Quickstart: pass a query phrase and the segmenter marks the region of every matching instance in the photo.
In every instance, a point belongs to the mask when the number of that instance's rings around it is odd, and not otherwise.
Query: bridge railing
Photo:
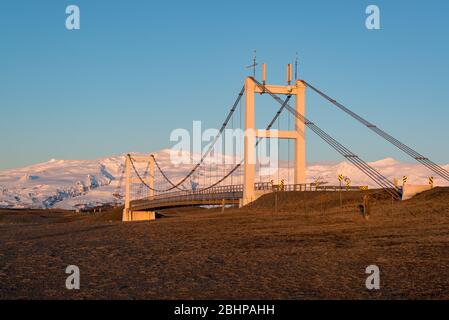
[[[270,182],[257,182],[259,183],[255,183],[255,190],[261,191],[266,190],[273,190],[274,184]]]
[[[242,197],[244,188],[242,184],[237,185],[233,185],[217,186],[209,189],[189,190],[185,190],[160,194],[133,201],[133,205],[138,206],[143,203],[150,201],[153,205],[163,203],[210,200],[235,200]],[[270,182],[261,182],[254,185],[255,190],[263,191],[276,192],[301,191],[358,191],[363,190],[362,187],[356,186],[352,186],[348,187],[344,186],[328,186],[315,183],[301,184],[275,185]]]
[[[271,182],[261,182],[255,183],[254,190],[263,191],[263,190],[270,191],[358,191],[363,189],[359,186],[331,186],[314,183],[298,184],[276,185]],[[218,186],[208,189],[190,190],[186,190],[164,193],[144,198],[140,200],[153,200],[173,198],[190,195],[212,194],[233,193],[243,192],[243,183],[238,185],[232,185]]]
[[[185,190],[160,194],[143,198],[142,200],[151,201],[155,200],[176,198],[190,196],[200,195],[221,194],[239,193],[243,192],[243,185],[227,185],[223,186],[218,186],[211,188],[207,189],[191,190]]]
[[[331,186],[318,183],[294,184],[289,184],[285,185],[279,184],[274,184],[271,182],[263,182],[259,183],[255,183],[255,190],[264,191],[262,190],[273,191],[358,191],[363,190],[364,187],[358,186]]]
[[[139,200],[135,200],[131,202],[131,208],[137,208],[142,207],[150,202],[152,206],[157,206],[159,205],[164,206],[168,203],[181,203],[185,202],[192,203],[196,201],[214,202],[226,200],[237,200],[241,198],[243,194],[243,185],[228,185],[226,186],[219,186],[208,189],[198,190],[185,190],[167,193],[144,198]]]
[[[358,191],[362,190],[360,186],[334,186],[322,185],[314,183],[310,183],[308,184],[293,184],[285,185],[284,187],[284,191]]]

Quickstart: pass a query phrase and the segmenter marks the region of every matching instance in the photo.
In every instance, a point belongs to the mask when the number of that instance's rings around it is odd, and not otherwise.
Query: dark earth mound
[[[77,214],[64,211],[0,211],[0,295],[1,299],[205,299],[361,299],[449,299],[449,280],[447,276],[449,263],[449,188],[436,188],[407,201],[395,202],[375,189],[370,191],[371,215],[367,221],[359,213],[359,206],[365,193],[359,192],[342,193],[344,205],[340,206],[339,193],[278,193],[278,211],[274,212],[274,195],[266,195],[251,205],[240,209],[196,209],[192,208],[162,212],[163,218],[150,222],[125,223],[119,222],[122,208],[103,208],[102,212]],[[365,289],[366,266],[376,264],[381,270],[381,289],[372,291]],[[78,265],[81,273],[81,289],[69,291],[65,287],[67,265]]]

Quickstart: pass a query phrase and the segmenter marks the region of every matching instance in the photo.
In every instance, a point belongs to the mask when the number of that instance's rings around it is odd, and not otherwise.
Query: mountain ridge
[[[114,203],[121,203],[122,199],[117,196],[118,187],[123,187],[122,179],[124,166],[125,154],[92,160],[70,160],[52,159],[46,162],[34,164],[24,167],[0,171],[0,208],[22,208],[41,209],[56,208],[73,210]],[[307,167],[307,182],[324,181],[331,185],[338,185],[337,175],[342,174],[350,178],[352,185],[367,185],[372,188],[377,186],[347,161],[337,162],[328,162],[309,163]],[[426,168],[419,164],[401,162],[391,158],[386,158],[368,163],[391,180],[407,175],[410,184],[428,184],[428,176],[435,176],[435,185],[445,186],[449,185],[446,181],[437,177]],[[170,149],[164,149],[155,153],[159,163],[173,181],[178,181],[192,168],[193,164],[170,165]],[[292,168],[288,169],[285,161],[281,161],[280,171],[270,177],[264,177],[264,181],[284,179],[288,182],[293,176]],[[229,171],[232,165],[227,164],[225,168],[220,164],[214,168],[212,181],[218,180],[224,173]],[[241,183],[241,170],[233,180],[234,184]],[[139,171],[144,173],[146,164],[138,163],[137,167]],[[449,164],[443,166],[449,170]]]

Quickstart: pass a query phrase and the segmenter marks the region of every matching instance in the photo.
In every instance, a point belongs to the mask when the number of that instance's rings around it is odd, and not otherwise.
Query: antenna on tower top
[[[253,68],[253,76],[255,79],[256,71],[256,67],[258,64],[257,65],[256,54],[256,50],[254,50],[253,57],[253,64],[246,67],[247,69],[252,68]]]
[[[298,52],[296,52],[295,65],[295,80],[298,80]]]

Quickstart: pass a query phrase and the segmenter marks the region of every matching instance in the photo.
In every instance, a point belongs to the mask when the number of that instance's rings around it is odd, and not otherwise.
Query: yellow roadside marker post
[[[351,181],[348,177],[345,179],[346,187],[346,189],[349,190],[350,185]]]
[[[342,208],[342,182],[344,178],[345,177],[341,174],[338,175],[339,185],[339,191],[340,205],[341,210]]]

